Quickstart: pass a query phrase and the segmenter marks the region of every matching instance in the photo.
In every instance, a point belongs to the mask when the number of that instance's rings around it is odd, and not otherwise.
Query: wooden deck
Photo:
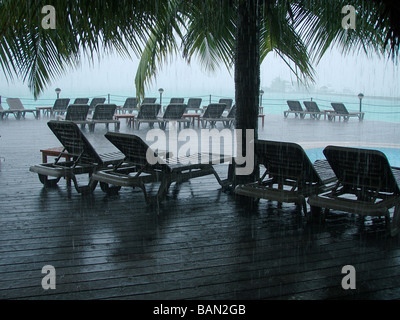
[[[60,145],[46,125],[46,117],[39,120],[29,118],[19,121],[11,118],[0,123],[0,204],[0,298],[5,299],[276,299],[400,299],[400,238],[386,238],[384,232],[384,221],[362,221],[358,216],[334,211],[323,223],[309,223],[292,204],[278,208],[276,203],[263,200],[252,211],[236,201],[232,194],[222,192],[214,176],[199,178],[178,186],[172,185],[167,198],[158,209],[146,205],[142,192],[124,187],[117,196],[106,196],[98,186],[93,195],[84,197],[66,186],[65,180],[60,181],[57,188],[44,189],[36,175],[28,171],[31,165],[41,163],[40,149]],[[294,141],[312,142],[312,132],[334,131],[339,133],[333,138],[328,132],[326,138],[319,136],[317,143],[334,139],[344,141],[357,131],[362,133],[358,139],[373,142],[366,134],[376,126],[370,122],[333,123],[304,120],[282,118],[273,122],[267,115],[264,129],[260,129],[260,137],[285,140],[292,134]],[[341,271],[346,264],[356,268],[356,290],[343,290],[341,283],[344,276]],[[44,265],[53,265],[56,271],[56,289],[43,290],[41,283],[44,276],[41,272]],[[98,149],[109,149],[104,139],[105,130],[100,127],[93,133],[85,132]],[[389,143],[387,136],[393,141],[399,126],[383,126],[379,136],[384,143]],[[126,126],[125,122],[121,122],[121,132],[139,132]],[[224,165],[216,167],[223,177],[228,172]],[[337,128],[349,128],[347,133]],[[143,127],[139,135],[146,135]],[[299,137],[294,127],[302,132]]]

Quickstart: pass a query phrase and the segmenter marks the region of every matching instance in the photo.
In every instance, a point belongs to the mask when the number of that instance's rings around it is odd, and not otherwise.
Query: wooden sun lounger
[[[166,125],[170,122],[176,122],[179,124],[179,128],[181,128],[181,126],[182,122],[185,128],[189,127],[190,123],[190,119],[183,118],[183,113],[184,115],[186,108],[187,110],[187,105],[183,103],[172,103],[168,105],[166,110],[164,114],[161,118],[159,118],[160,122],[159,123],[161,129],[166,129]]]
[[[202,98],[189,98],[187,104],[187,111],[193,110],[194,111],[197,113],[197,111],[200,111],[201,113],[202,109],[201,106]]]
[[[232,108],[231,106],[229,113],[225,116],[224,117],[222,114],[220,118],[214,118],[210,120],[214,122],[214,126],[215,126],[217,122],[222,122],[225,128],[230,128],[234,125],[235,121],[236,108],[235,104]]]
[[[255,152],[258,163],[264,166],[266,170],[264,174],[259,178],[257,182],[237,186],[235,190],[235,194],[251,197],[257,200],[261,199],[266,199],[283,203],[281,202],[295,203],[303,208],[304,214],[307,214],[306,198],[312,195],[327,191],[334,187],[336,180],[335,175],[326,160],[318,160],[312,164],[302,147],[294,143],[259,140],[255,142]]]
[[[131,113],[134,111],[138,111],[138,105],[137,107],[138,101],[137,103],[137,98],[133,97],[128,97],[130,98],[127,98],[124,104],[120,109],[122,113],[127,113],[125,112]]]
[[[221,103],[226,104],[226,108],[225,109],[226,111],[230,111],[232,107],[233,101],[233,99],[226,99],[222,98],[221,100],[220,98],[218,103]]]
[[[39,118],[39,114],[37,109],[25,109],[20,99],[18,98],[7,98],[6,100],[9,107],[9,110],[7,110],[7,113],[13,113],[13,114],[17,120],[21,119],[22,118],[20,117],[25,118],[26,113],[32,113],[37,120]]]
[[[73,104],[88,104],[89,100],[89,98],[77,98],[75,99]]]
[[[88,119],[87,124],[88,122],[89,131],[94,131],[95,129],[95,125],[98,124],[105,124],[107,130],[108,128],[109,130],[109,124],[114,124],[115,130],[119,132],[120,126],[120,121],[115,119],[114,118],[115,111],[117,107],[115,104],[97,104],[96,106],[92,117]]]
[[[206,128],[208,123],[211,125],[209,126],[213,128],[215,127],[217,122],[222,120],[221,118],[223,113],[226,108],[226,104],[224,103],[212,103],[214,104],[209,104],[200,119],[203,128]]]
[[[80,125],[82,129],[89,123],[87,119],[87,118],[89,111],[89,106],[84,104],[72,104],[67,107],[67,111],[65,115],[66,116],[59,116],[58,115],[57,120],[62,120],[71,121],[75,123]]]
[[[343,103],[331,103],[332,106],[334,110],[328,113],[328,119],[334,121],[336,117],[338,117],[340,122],[342,117],[344,121],[348,121],[351,117],[357,117],[361,122],[364,118],[364,112],[349,112]]]
[[[176,98],[171,98],[170,101],[169,105],[170,104],[183,104],[185,99],[184,98],[180,98],[174,97]]]
[[[386,220],[388,228],[388,232],[393,236],[398,234],[400,226],[400,168],[395,168],[391,167],[385,155],[381,151],[364,149],[332,146],[328,146],[324,150],[325,157],[334,171],[338,179],[335,188],[328,192],[310,197],[308,201],[312,207],[338,210],[358,214],[364,216],[384,216]],[[394,207],[394,211],[391,224],[391,219],[389,209]]]
[[[91,101],[90,105],[89,106],[89,113],[91,113],[95,108],[97,104],[101,104],[105,103],[106,99],[107,98],[93,98]]]
[[[71,179],[74,183],[75,188],[79,193],[86,194],[94,191],[97,184],[96,180],[91,179],[92,174],[98,170],[103,169],[111,165],[119,164],[123,161],[124,157],[123,153],[117,152],[99,155],[84,135],[80,130],[76,123],[69,121],[59,121],[53,120],[48,122],[49,127],[63,146],[63,150],[53,163],[47,163],[31,166],[30,171],[38,174],[40,181],[46,186],[55,186],[61,178]],[[83,186],[79,185],[76,175],[88,174],[89,178],[88,184]],[[60,161],[62,155],[66,154],[73,160],[69,161]]]
[[[180,157],[161,158],[157,153],[150,149],[148,145],[138,136],[127,134],[109,132],[104,136],[112,143],[125,155],[124,161],[134,166],[132,171],[128,168],[121,168],[117,166],[111,169],[101,170],[93,174],[93,179],[98,180],[101,184],[132,187],[139,187],[143,192],[147,203],[158,203],[162,201],[168,192],[170,185],[174,182],[181,183],[197,177],[213,174],[221,186],[226,187],[231,183],[227,180],[222,181],[213,167],[214,164],[218,164],[226,162],[226,158],[224,155],[206,154],[198,153],[190,156]],[[147,191],[145,184],[159,182],[160,184],[156,196],[150,196]],[[150,164],[148,157],[152,158]],[[108,188],[102,188],[103,190]]]
[[[287,103],[289,107],[289,110],[284,111],[284,117],[287,118],[289,114],[294,113],[296,118],[299,117],[300,119],[304,119],[307,114],[311,114],[307,111],[304,111],[299,101],[289,100],[288,99]]]
[[[67,110],[70,100],[69,98],[64,98],[60,99],[56,99],[56,100],[53,107],[51,111],[51,114],[55,115],[58,114],[64,114]]]
[[[314,101],[305,101],[303,102],[310,117],[318,120],[320,119],[323,114],[324,116],[324,112],[320,110],[316,102]]]
[[[143,123],[148,123],[150,128],[154,128],[154,123],[158,123],[160,125],[161,120],[157,117],[161,109],[161,105],[160,104],[152,103],[145,103],[141,105],[138,115],[135,119],[135,124],[136,122],[137,129],[140,129],[140,124]],[[146,98],[149,99],[151,98]]]

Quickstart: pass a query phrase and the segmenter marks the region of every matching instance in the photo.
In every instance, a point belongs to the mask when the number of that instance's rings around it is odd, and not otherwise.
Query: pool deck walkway
[[[281,299],[285,300],[358,299],[400,299],[400,237],[386,238],[384,231],[384,222],[378,219],[364,221],[355,215],[333,211],[323,223],[310,223],[299,212],[295,206],[288,204],[278,208],[276,203],[263,200],[251,210],[236,201],[233,195],[222,191],[214,176],[198,178],[179,185],[172,185],[167,197],[158,209],[146,205],[142,193],[134,189],[122,188],[118,195],[108,197],[98,186],[92,195],[83,197],[61,180],[56,188],[44,188],[35,174],[29,172],[29,166],[42,162],[41,149],[59,146],[59,142],[47,127],[48,118],[42,117],[39,121],[29,117],[19,121],[12,118],[0,122],[0,298],[5,299],[211,299]],[[306,148],[323,147],[329,144],[359,146],[400,148],[400,124],[352,120],[347,123],[288,118],[277,115],[266,115],[264,129],[260,124],[259,138],[299,142]],[[43,277],[42,268],[47,265],[55,266],[56,274],[56,289],[44,290],[41,285]],[[104,137],[106,130],[97,125],[95,132],[84,131],[90,141],[99,149],[109,148]],[[342,268],[350,264],[356,269],[356,289],[344,290]],[[121,132],[130,132],[145,136],[147,129],[134,130],[121,121]],[[223,165],[216,167],[221,176],[226,175],[227,167]]]

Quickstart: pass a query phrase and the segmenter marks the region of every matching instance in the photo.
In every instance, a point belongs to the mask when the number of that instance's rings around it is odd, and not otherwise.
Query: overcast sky
[[[391,60],[376,57],[368,58],[363,54],[356,56],[352,55],[344,57],[335,50],[327,53],[315,69],[316,81],[315,88],[326,86],[338,92],[342,92],[347,89],[355,93],[362,92],[366,95],[373,96],[399,96],[399,69]],[[108,93],[118,95],[135,95],[134,81],[138,60],[121,59],[117,56],[110,56],[93,65],[86,62],[76,70],[71,70],[64,76],[50,84],[48,88],[42,97],[55,97],[54,89],[59,86],[62,90],[61,96],[67,97],[104,95]],[[147,96],[156,96],[158,88],[162,87],[165,91],[165,97],[180,95],[188,96],[213,94],[219,96],[230,95],[234,93],[233,69],[231,74],[223,67],[212,74],[207,73],[193,60],[192,65],[187,65],[181,58],[175,58],[173,62],[163,66],[157,78],[147,91]],[[278,57],[271,53],[263,63],[261,67],[261,88],[268,87],[273,79],[279,77],[295,84],[296,80],[287,67]],[[10,97],[32,98],[33,96],[26,85],[18,81],[7,84],[5,77],[1,74],[0,95]]]

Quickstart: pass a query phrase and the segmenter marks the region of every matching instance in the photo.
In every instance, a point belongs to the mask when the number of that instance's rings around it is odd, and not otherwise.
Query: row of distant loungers
[[[89,106],[87,103],[89,99],[79,100],[77,98],[73,104],[69,104],[70,99],[66,98],[56,100],[53,107],[39,107],[35,109],[25,109],[18,98],[8,98],[9,110],[1,110],[1,119],[6,119],[11,112],[18,120],[25,117],[26,112],[32,112],[37,120],[40,116],[40,111],[46,112],[49,116],[57,116],[57,120],[65,120],[72,121],[84,128],[87,124],[90,131],[94,131],[95,125],[99,123],[105,124],[108,130],[109,124],[114,124],[117,132],[120,127],[120,118],[125,118],[129,126],[140,128],[141,123],[148,123],[151,129],[156,122],[161,129],[165,129],[169,122],[177,122],[181,128],[182,124],[186,129],[191,123],[194,125],[195,117],[204,129],[209,125],[214,128],[218,122],[222,122],[226,128],[232,127],[235,120],[235,106],[232,106],[233,99],[220,99],[218,103],[211,103],[207,106],[201,108],[202,98],[190,98],[187,104],[184,103],[184,98],[172,98],[169,104],[162,114],[161,109],[161,104],[155,103],[157,98],[145,98],[139,109],[136,98],[127,98],[123,106],[117,106],[114,104],[105,104],[105,98],[94,98]],[[184,113],[193,110],[197,113],[189,115]],[[228,113],[223,117],[224,111]],[[89,116],[92,112],[93,110],[93,115]],[[135,110],[135,114],[131,113]]]
[[[362,216],[385,217],[388,235],[394,236],[398,234],[400,229],[400,168],[391,167],[385,155],[380,151],[347,147],[329,146],[324,149],[325,158],[312,163],[301,146],[294,143],[260,140],[255,141],[255,150],[257,162],[262,174],[252,183],[233,185],[234,158],[218,154],[197,154],[181,157],[170,156],[167,152],[163,155],[152,150],[140,137],[130,134],[108,132],[105,136],[119,151],[111,154],[99,155],[75,123],[67,121],[49,121],[48,126],[63,145],[64,149],[54,163],[45,163],[31,166],[30,171],[36,173],[45,187],[55,186],[61,178],[72,180],[77,191],[82,194],[92,193],[99,182],[102,190],[108,194],[114,194],[124,187],[133,187],[141,189],[148,204],[161,202],[165,197],[172,183],[181,183],[202,176],[213,175],[223,189],[233,189],[236,197],[250,199],[257,203],[261,198],[271,201],[294,203],[310,220],[321,216],[323,210],[326,215],[330,209],[358,214]],[[229,162],[227,179],[222,180],[212,166]],[[88,174],[88,185],[83,185],[78,182],[77,175]],[[155,195],[149,193],[155,183],[160,185]],[[68,155],[70,160],[60,161],[62,155]],[[154,163],[149,163],[148,158],[149,153],[154,159]],[[311,212],[307,208],[307,203],[311,206]],[[149,190],[147,184],[152,186]]]
[[[342,119],[347,122],[351,117],[356,117],[360,121],[364,119],[364,112],[349,112],[343,103],[331,103],[333,110],[320,110],[320,109],[315,101],[304,101],[305,110],[303,109],[300,102],[293,100],[288,100],[287,103],[289,107],[289,110],[284,111],[284,117],[287,118],[289,114],[293,114],[303,120],[308,114],[312,119],[320,119],[322,115],[326,120],[335,121],[337,117],[339,121]]]

